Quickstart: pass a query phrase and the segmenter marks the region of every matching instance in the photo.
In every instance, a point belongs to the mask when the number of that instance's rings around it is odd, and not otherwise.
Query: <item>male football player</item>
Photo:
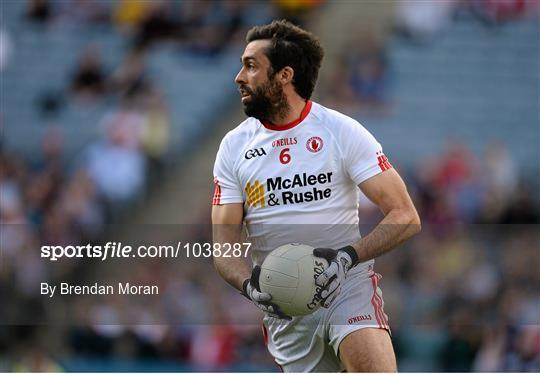
[[[220,146],[214,168],[215,189],[212,216],[214,228],[214,241],[219,243],[240,241],[241,224],[245,222],[255,248],[252,254],[253,270],[240,258],[214,257],[214,265],[221,276],[265,312],[264,324],[268,337],[268,349],[284,371],[305,371],[391,372],[397,369],[381,292],[378,286],[380,275],[373,271],[373,259],[402,243],[420,230],[420,220],[402,180],[383,153],[381,146],[367,130],[351,118],[311,101],[323,55],[320,43],[312,34],[286,21],[275,21],[270,24],[252,28],[246,36],[247,45],[241,58],[241,68],[235,79],[247,119],[225,136]],[[322,307],[309,316],[289,318],[271,300],[271,295],[261,292],[258,283],[260,265],[269,251],[281,245],[298,240],[297,222],[316,229],[300,242],[316,247],[314,255],[326,258],[331,265],[315,280],[321,288],[320,296]],[[384,218],[366,237],[360,238],[358,224],[358,188],[383,211]]]

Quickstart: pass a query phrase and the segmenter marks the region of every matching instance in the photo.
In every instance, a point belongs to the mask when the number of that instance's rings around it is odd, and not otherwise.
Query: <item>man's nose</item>
[[[244,84],[246,83],[244,71],[244,68],[241,68],[241,69],[238,73],[235,78],[235,82],[238,84]]]

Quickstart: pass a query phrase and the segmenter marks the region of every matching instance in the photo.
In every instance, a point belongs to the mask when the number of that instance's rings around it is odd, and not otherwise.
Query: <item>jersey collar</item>
[[[293,121],[284,125],[275,125],[271,123],[267,122],[262,122],[263,126],[268,129],[271,130],[278,131],[282,131],[290,129],[300,124],[307,116],[310,112],[312,106],[312,102],[311,100],[307,100],[306,104],[303,109],[301,113],[300,117]]]

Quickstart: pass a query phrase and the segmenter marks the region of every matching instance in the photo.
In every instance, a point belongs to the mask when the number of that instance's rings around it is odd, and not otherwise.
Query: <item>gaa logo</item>
[[[244,154],[245,159],[249,159],[260,156],[267,155],[263,147],[256,149],[250,149],[246,151],[245,156]]]
[[[322,149],[323,145],[323,140],[319,137],[315,136],[308,139],[307,144],[306,142],[306,147],[310,152],[315,153],[319,152]]]

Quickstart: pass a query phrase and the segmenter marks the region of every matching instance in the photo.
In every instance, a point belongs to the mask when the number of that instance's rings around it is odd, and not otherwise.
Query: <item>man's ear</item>
[[[288,83],[292,82],[294,77],[294,71],[291,67],[287,66],[286,65],[278,74],[278,78],[282,85],[286,85]]]

